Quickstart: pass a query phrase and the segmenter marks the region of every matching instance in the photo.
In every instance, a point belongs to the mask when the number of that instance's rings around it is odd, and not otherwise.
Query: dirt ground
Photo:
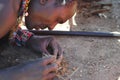
[[[64,53],[65,58],[69,65],[68,68],[68,73],[67,73],[59,79],[54,79],[57,80],[120,80],[120,40],[119,38],[107,37],[97,37],[73,36],[55,36],[58,41],[64,50],[65,55]],[[75,16],[75,20],[77,25],[72,28],[73,31],[92,31],[111,32],[120,32],[120,0],[105,0],[102,2],[107,3],[112,3],[112,6],[110,11],[103,14],[106,15],[101,17],[97,16],[93,16],[86,18],[78,14]],[[1,69],[4,68],[19,64],[20,63],[21,63],[41,57],[41,55],[37,53],[35,53],[28,49],[24,48],[14,47],[10,46],[4,47],[6,48],[2,50],[0,58],[0,67]]]

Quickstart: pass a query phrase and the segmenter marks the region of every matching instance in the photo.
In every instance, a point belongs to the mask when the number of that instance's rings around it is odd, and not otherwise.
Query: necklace
[[[30,0],[22,0],[21,4],[21,8],[19,10],[18,17],[23,16],[27,13],[29,2],[30,4]]]
[[[16,27],[20,25],[19,24],[23,23],[22,22],[23,17],[28,16],[28,12],[26,11],[28,11],[28,7],[30,2],[30,0],[22,0],[19,11],[18,16],[17,23]]]
[[[34,34],[28,31],[21,30],[20,25],[21,21],[22,23],[22,19],[25,15],[26,16],[28,8],[28,6],[30,2],[30,0],[22,0],[21,4],[21,8],[19,10],[18,18],[16,26],[12,29],[10,36],[10,43],[14,45],[21,46],[25,46],[25,45],[28,39],[29,40],[33,35]]]
[[[12,32],[15,32],[19,26],[22,22],[22,18],[28,15],[25,14],[28,14],[27,9],[28,11],[28,6],[30,2],[30,0],[22,0],[21,3],[20,8],[18,14],[18,16],[16,24],[12,29]]]

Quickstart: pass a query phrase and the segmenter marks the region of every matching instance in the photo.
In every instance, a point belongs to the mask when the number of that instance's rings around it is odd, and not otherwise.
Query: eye
[[[40,4],[45,5],[48,0],[40,0]]]

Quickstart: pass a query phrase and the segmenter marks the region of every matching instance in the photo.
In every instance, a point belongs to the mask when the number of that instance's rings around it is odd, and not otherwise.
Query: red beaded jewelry
[[[19,16],[24,16],[25,13],[26,15],[28,8],[28,6],[30,2],[30,0],[22,0],[21,7],[19,11],[19,15],[17,16],[21,17]]]
[[[30,0],[22,0],[21,4],[21,8],[19,9],[18,20],[18,24],[17,24],[15,29],[13,29],[11,33],[12,33],[12,37],[10,37],[10,43],[17,46],[25,46],[26,43],[33,35],[34,34],[28,31],[24,31],[20,28],[19,24],[22,22],[22,18],[24,15],[25,17],[28,9],[28,6],[30,2]]]

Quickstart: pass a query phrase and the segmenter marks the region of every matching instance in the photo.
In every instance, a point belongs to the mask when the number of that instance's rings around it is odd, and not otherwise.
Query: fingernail
[[[48,57],[50,55],[45,54],[47,53],[43,53],[42,52],[43,56]]]
[[[53,55],[52,57],[55,59],[56,59],[56,56]]]

